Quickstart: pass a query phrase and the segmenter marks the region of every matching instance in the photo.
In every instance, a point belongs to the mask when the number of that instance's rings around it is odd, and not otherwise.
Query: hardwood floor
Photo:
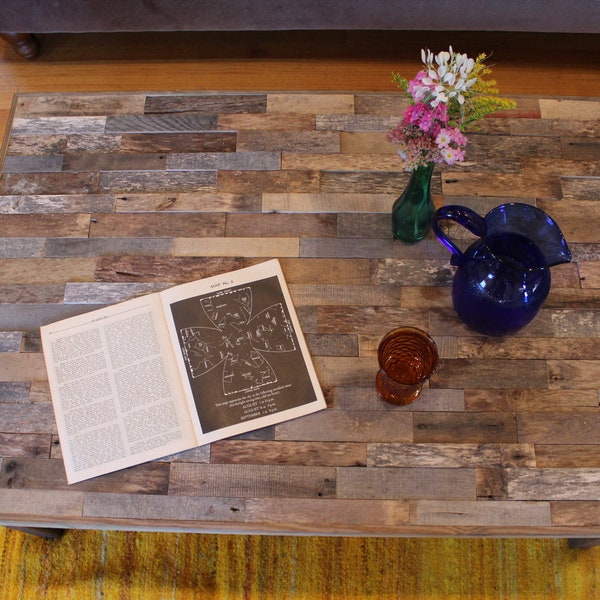
[[[411,77],[420,65],[420,48],[425,47],[438,51],[452,44],[455,49],[473,55],[483,51],[493,55],[489,61],[502,94],[539,94],[577,96],[600,96],[600,35],[525,34],[448,32],[264,32],[92,34],[57,34],[41,36],[42,53],[36,61],[20,59],[5,42],[0,42],[0,129],[5,129],[14,93],[59,91],[198,90],[353,90],[387,91],[395,89],[389,74],[395,70]]]

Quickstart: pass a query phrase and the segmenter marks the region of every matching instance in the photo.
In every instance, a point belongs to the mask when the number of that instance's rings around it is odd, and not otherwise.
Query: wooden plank
[[[119,195],[116,199],[115,208],[116,212],[226,212],[245,211],[250,212],[261,211],[261,199],[259,194],[222,194],[206,192],[184,192],[182,193],[131,194]]]
[[[3,231],[4,237],[26,238],[31,237],[87,237],[90,225],[90,214],[84,214],[65,215],[53,214],[12,214],[10,215],[0,215],[0,227]]]
[[[593,390],[554,390],[532,389],[508,389],[498,390],[466,389],[464,393],[465,399],[465,409],[469,411],[533,412],[598,412],[598,394]]]
[[[319,258],[311,259],[285,258],[280,261],[288,285],[295,284],[303,284],[328,285],[333,281],[338,285],[363,285],[370,284],[369,261],[362,259],[357,259],[340,261],[335,259]]]
[[[32,214],[39,215],[45,213],[56,215],[63,213],[76,213],[109,212],[113,211],[115,206],[115,200],[112,195],[88,194],[83,195],[73,194],[66,194],[62,195],[29,195],[5,196],[0,199],[0,212],[7,214]]]
[[[431,387],[452,387],[490,389],[513,389],[517,380],[520,387],[527,389],[544,388],[548,387],[548,377],[546,369],[546,361],[540,360],[530,360],[526,362],[516,360],[496,359],[448,359],[441,361],[436,372],[431,379]]]
[[[374,469],[341,467],[337,471],[337,497],[353,499],[399,499],[409,500],[414,499],[425,500],[475,500],[475,471],[471,469],[419,468],[378,468]]]
[[[305,131],[315,131],[315,116],[311,114],[266,113],[268,114],[247,114],[219,115],[218,120],[218,129],[226,131],[230,130],[242,132],[243,131],[291,131],[295,134]]]
[[[309,351],[312,356],[358,356],[359,353],[358,340],[354,335],[323,335],[309,334],[305,336]],[[295,306],[300,303],[294,301]]]
[[[174,133],[123,133],[121,137],[120,150],[124,152],[235,152],[236,146],[236,132],[199,132],[195,133],[181,132]]]
[[[92,281],[95,264],[95,260],[86,258],[40,258],[18,259],[0,259],[0,284],[40,284],[44,285],[51,284],[64,284],[67,280],[76,281]]]
[[[141,113],[146,101],[146,95],[136,93],[128,94],[53,94],[40,94],[20,95],[15,105],[15,116],[20,117],[51,116],[66,116],[74,114],[89,116],[115,115],[120,114]]]
[[[130,171],[163,170],[167,168],[167,158],[164,154],[158,153],[131,154],[115,153],[88,153],[84,154],[80,153],[66,152],[63,156],[62,169],[65,171],[119,171],[123,170]]]
[[[11,132],[18,135],[29,134],[41,135],[64,134],[87,133],[104,133],[107,120],[105,116],[74,116],[70,114],[66,116],[48,117],[33,117],[29,118],[21,117],[17,117],[13,119]]]
[[[413,417],[413,441],[417,443],[475,443],[479,444],[488,443],[514,444],[518,442],[526,442],[531,441],[518,435],[515,415],[511,413],[490,412],[486,413],[433,412],[414,412]]]
[[[170,465],[166,463],[155,462],[137,466],[78,483],[69,485],[67,481],[62,460],[52,459],[42,460],[31,458],[6,457],[3,461],[0,473],[0,488],[61,490],[86,491],[137,494],[166,494],[168,486]]]
[[[600,382],[600,360],[548,360],[548,365],[549,387],[552,389],[598,389],[598,382]]]
[[[32,404],[10,403],[0,402],[0,414],[4,431],[16,434],[39,434],[48,435],[53,433],[57,433],[53,410],[51,404]],[[6,379],[6,375],[0,375],[1,379]],[[0,366],[4,367],[3,360]]]
[[[171,132],[195,132],[212,131],[216,130],[217,120],[217,116],[214,114],[181,113],[183,114],[159,114],[108,116],[106,119],[105,131],[113,133],[148,133]]]
[[[340,134],[336,132],[320,132],[299,130],[290,135],[287,128],[283,127],[282,119],[276,119],[270,118],[267,124],[260,120],[260,125],[266,128],[256,128],[244,129],[249,125],[237,118],[235,122],[228,121],[231,126],[240,126],[237,136],[237,152],[258,152],[262,151],[273,152],[304,152],[309,153],[317,151],[324,153],[337,153],[340,149]],[[314,130],[314,119],[309,123],[303,123],[307,130],[311,125]],[[221,118],[220,124],[225,127],[225,123]],[[251,123],[250,127],[256,124]]]
[[[83,510],[84,498],[83,492],[58,490],[0,489],[0,515],[5,518],[10,516],[24,520],[28,518],[39,519],[48,518],[52,523],[61,522],[65,519],[81,516]]]
[[[286,94],[269,93],[267,97],[267,111],[270,113],[282,113],[305,114],[333,113],[337,114],[354,113],[354,95],[337,93],[333,94],[326,94],[312,93],[306,94],[300,93]]]
[[[173,463],[171,467],[171,477],[169,485],[169,493],[179,496],[209,496],[245,498],[270,497],[314,498],[321,497],[334,497],[336,485],[336,470],[330,467],[312,467],[281,465],[259,465],[215,464]]]
[[[600,469],[566,469],[562,468],[550,469],[526,469],[516,468],[508,470],[508,489],[509,499],[529,501],[542,500],[568,500],[572,501],[587,500],[597,500],[600,492]]]
[[[348,285],[338,285],[334,284],[326,285],[290,284],[289,289],[295,303],[303,305],[309,304],[314,305],[339,305],[343,304],[358,305],[364,305],[395,306],[399,304],[399,293],[396,287],[390,286]]]
[[[522,413],[518,415],[519,440],[523,442],[539,444],[600,444],[600,440],[598,436],[598,428],[600,424],[600,415],[586,412],[577,413],[573,412],[566,420],[564,413],[550,413],[545,412],[533,413]]]
[[[7,468],[5,463],[11,463],[9,457],[41,459],[39,458],[49,458],[50,454],[51,440],[51,435],[47,434],[0,433],[0,454],[3,458],[2,463],[2,469]]]
[[[392,405],[381,400],[371,387],[355,388],[357,387],[336,386],[332,391],[331,400],[333,407],[345,410],[377,410],[399,412],[410,412],[414,410],[425,411],[464,411],[463,390],[436,390],[427,388],[423,389],[415,404],[404,406]]]
[[[159,114],[172,113],[230,114],[249,113],[264,113],[267,109],[267,94],[250,92],[241,94],[228,93],[224,94],[215,93],[173,94],[150,94],[145,97],[144,113],[148,114],[159,113]]]
[[[452,172],[443,178],[442,186],[444,195],[477,195],[503,197],[516,195],[525,198],[531,197],[548,198],[560,198],[562,194],[559,177],[542,177],[534,173],[520,174],[495,174],[493,178],[487,173]]]
[[[374,213],[388,213],[396,197],[386,194],[329,193],[318,194],[298,193],[267,193],[262,195],[262,207],[265,212],[269,211],[300,213],[305,212],[328,213],[339,213],[347,211],[353,213],[357,212]]]
[[[112,193],[116,194],[150,192],[154,193],[170,191],[196,192],[201,191],[216,192],[216,173],[212,171],[167,172],[163,171],[116,171],[100,173],[99,178],[99,191],[106,193]]]
[[[273,193],[300,192],[320,192],[319,171],[252,171],[248,172],[232,170],[219,172],[216,191],[228,193],[256,193],[257,191]]]
[[[179,237],[212,237],[223,236],[225,231],[225,216],[221,214],[210,213],[186,214],[169,213],[153,214],[93,213],[90,231],[90,237],[160,237],[166,238]]]
[[[532,444],[481,443],[483,444],[462,443],[368,443],[367,448],[367,465],[377,467],[420,467],[453,468],[495,467],[536,467],[536,453]]]
[[[313,237],[328,238],[336,235],[337,229],[337,216],[333,214],[315,214],[297,215],[275,214],[250,214],[228,213],[226,217],[225,235],[229,238],[240,237]]]
[[[186,257],[126,256],[100,257],[98,261],[95,276],[96,281],[109,282],[182,283],[241,268],[241,260],[230,258],[205,258],[201,260]]]
[[[277,152],[253,151],[239,152],[203,153],[174,153],[167,156],[167,169],[176,171],[213,170],[275,170],[281,168],[281,155]]]
[[[8,402],[29,403],[30,399],[29,396],[30,386],[30,382],[0,382],[0,402]],[[21,340],[19,335],[19,345]]]
[[[83,516],[88,517],[97,517],[103,520],[120,519],[133,519],[140,523],[146,520],[148,525],[155,523],[164,523],[180,521],[201,522],[236,522],[244,519],[244,500],[240,498],[228,498],[194,497],[182,495],[150,495],[142,494],[134,495],[126,493],[102,493],[86,492]]]
[[[548,443],[548,444],[535,444],[536,463],[538,467],[543,468],[549,467],[554,468],[600,468],[600,455],[597,444],[560,444]]]
[[[234,464],[265,464],[315,466],[364,466],[366,462],[366,445],[361,443],[343,442],[274,441],[232,440],[222,440],[211,444],[210,451],[210,462],[214,464],[223,463]]]
[[[551,525],[550,505],[546,502],[505,502],[497,503],[491,502],[420,500],[414,503],[414,509],[411,513],[411,523],[415,525],[437,526],[441,525],[491,527],[510,527],[547,526]]]
[[[265,524],[275,522],[301,527],[308,531],[314,531],[315,527],[321,532],[330,532],[333,528],[339,533],[354,531],[361,526],[367,528],[372,526],[390,528],[409,524],[409,503],[397,500],[383,500],[317,499],[288,499],[255,498],[246,500],[246,522]]]
[[[483,358],[528,359],[542,358],[552,359],[576,359],[583,355],[590,358],[600,358],[600,338],[587,337],[594,334],[590,331],[586,334],[580,328],[581,338],[521,338],[517,345],[510,339],[493,340],[488,338],[461,338],[458,342],[458,358]]]
[[[318,441],[333,442],[337,441],[358,442],[376,441],[383,442],[401,441],[408,442],[412,441],[412,417],[410,413],[402,412],[347,410],[331,410],[276,425],[276,440],[295,441]]]
[[[74,194],[93,194],[99,191],[98,185],[99,177],[98,173],[64,173],[40,173],[8,174],[0,176],[0,193],[8,195],[29,195],[36,194],[51,195]]]
[[[594,527],[600,525],[600,501],[591,501],[555,501],[551,502],[552,523],[554,527]]]
[[[249,238],[245,237],[233,238],[229,237],[204,239],[192,237],[186,238],[177,238],[173,240],[171,255],[177,257],[181,256],[206,257],[239,257],[243,256],[254,257],[299,257],[299,239],[287,237],[279,238]]]
[[[549,119],[560,119],[570,121],[576,121],[587,120],[598,121],[600,118],[600,108],[597,103],[592,100],[558,99],[545,99],[540,99],[540,109],[542,118]]]

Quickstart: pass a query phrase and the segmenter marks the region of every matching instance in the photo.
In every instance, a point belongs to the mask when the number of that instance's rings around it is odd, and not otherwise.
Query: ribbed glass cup
[[[376,387],[378,395],[385,401],[399,405],[404,405],[413,402],[420,394],[424,383],[428,380],[435,371],[438,363],[438,353],[435,341],[425,332],[415,327],[399,327],[386,334],[379,344],[378,353],[379,370],[376,377]]]

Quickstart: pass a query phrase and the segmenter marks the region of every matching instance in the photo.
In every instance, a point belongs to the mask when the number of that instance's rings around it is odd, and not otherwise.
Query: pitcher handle
[[[463,253],[456,245],[440,228],[439,222],[443,220],[451,220],[456,222],[463,226],[472,233],[481,237],[483,233],[485,219],[467,207],[455,205],[449,205],[442,207],[435,212],[432,222],[432,227],[435,235],[440,242],[454,255],[452,259],[452,264],[458,264],[463,258]]]

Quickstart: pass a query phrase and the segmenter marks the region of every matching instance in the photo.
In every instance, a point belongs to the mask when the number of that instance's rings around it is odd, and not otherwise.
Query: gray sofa
[[[600,0],[2,0],[0,11],[0,31],[3,38],[13,45],[17,52],[29,58],[34,57],[38,49],[35,34],[50,33],[121,32],[144,31],[241,31],[324,30],[418,30],[546,32],[569,33],[600,33]]]

